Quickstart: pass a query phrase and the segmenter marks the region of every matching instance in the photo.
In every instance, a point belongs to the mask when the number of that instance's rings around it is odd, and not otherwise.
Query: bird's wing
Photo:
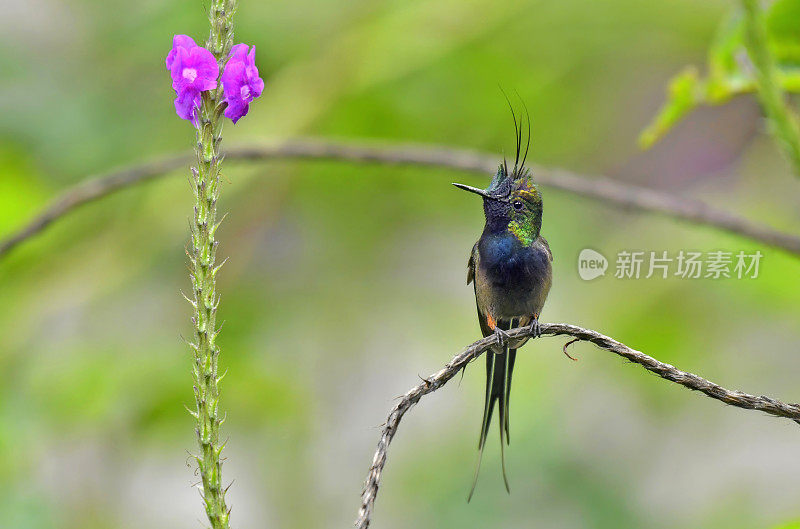
[[[550,261],[553,261],[553,255],[551,251],[548,243],[546,239],[545,238],[540,236],[539,239],[541,242],[549,257]]]
[[[475,270],[477,265],[478,253],[478,242],[476,242],[472,249],[468,262],[467,283],[468,284],[472,283],[475,278]]]
[[[493,333],[493,330],[489,327],[487,317],[481,310],[481,309],[477,302],[477,290],[478,286],[475,280],[476,270],[478,266],[479,262],[478,242],[476,242],[472,249],[468,263],[467,284],[473,283],[474,290],[476,291],[476,305],[478,317],[483,336],[487,336]]]
[[[479,264],[478,246],[476,242],[469,262],[468,277],[468,284],[472,281],[476,299],[476,309],[481,330],[484,337],[493,334],[494,330],[490,327],[487,315],[481,308],[480,304],[478,302],[478,297],[477,293],[479,288],[479,284],[475,276],[477,268]]]

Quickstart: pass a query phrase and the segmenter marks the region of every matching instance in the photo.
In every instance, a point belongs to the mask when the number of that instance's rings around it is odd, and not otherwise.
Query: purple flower
[[[217,88],[218,66],[213,54],[204,48],[196,46],[189,49],[181,47],[176,48],[170,71],[173,82],[173,87],[180,97],[184,92],[200,92]]]
[[[191,121],[196,128],[198,125],[199,110],[202,100],[201,96],[199,92],[190,92],[188,91],[183,93],[183,95],[179,94],[174,101],[176,112],[180,118]]]
[[[257,68],[255,64],[255,45],[251,49],[245,44],[238,44],[233,47],[221,77],[225,99],[228,105],[224,112],[225,116],[229,118],[235,123],[249,112],[249,103],[261,95],[264,87],[264,81],[259,77]]]
[[[173,47],[168,54],[166,60],[166,68],[171,71],[172,67],[172,64],[177,53],[177,48],[184,48],[188,50],[197,46],[194,40],[190,37],[186,35],[175,35],[173,38]]]
[[[166,59],[166,64],[171,73],[173,89],[176,93],[175,106],[177,114],[183,119],[190,120],[196,127],[198,123],[198,110],[201,100],[200,92],[217,88],[217,78],[219,74],[218,66],[213,54],[204,48],[196,45],[192,39],[185,35],[176,35],[173,40],[173,47]]]

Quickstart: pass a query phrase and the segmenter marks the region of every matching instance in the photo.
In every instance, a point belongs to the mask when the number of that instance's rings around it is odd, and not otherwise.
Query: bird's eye
[[[513,202],[513,207],[518,211],[523,209],[523,205],[522,201],[518,200],[517,200]]]

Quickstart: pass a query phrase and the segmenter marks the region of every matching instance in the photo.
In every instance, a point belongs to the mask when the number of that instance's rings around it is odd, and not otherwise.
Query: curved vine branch
[[[542,334],[554,336],[564,335],[573,337],[573,341],[586,341],[628,360],[661,377],[729,405],[745,409],[759,410],[771,415],[791,419],[800,424],[800,404],[787,404],[767,396],[757,396],[724,388],[697,375],[680,370],[671,365],[662,362],[598,332],[567,324],[553,324],[541,323],[540,328]],[[384,426],[362,493],[362,502],[355,525],[359,529],[368,529],[382,474],[387,458],[387,449],[395,435],[404,414],[424,396],[442,387],[470,362],[476,359],[499,340],[495,334],[475,342],[458,354],[439,371],[424,379],[421,383],[404,394],[391,411]],[[524,327],[508,331],[511,338],[531,336],[530,328]]]
[[[582,175],[562,169],[532,165],[531,168],[539,184],[601,201],[627,209],[658,213],[698,225],[712,226],[800,256],[800,237],[764,225],[712,207],[700,201],[619,182],[606,177],[594,175]],[[499,157],[491,154],[436,146],[376,146],[304,139],[258,145],[233,147],[224,152],[227,160],[258,161],[277,159],[312,159],[397,165],[415,165],[490,174],[496,170]],[[160,177],[169,172],[186,166],[192,159],[190,153],[175,155],[90,178],[65,192],[19,230],[0,241],[0,258],[16,246],[39,233],[52,223],[79,207],[125,188]]]

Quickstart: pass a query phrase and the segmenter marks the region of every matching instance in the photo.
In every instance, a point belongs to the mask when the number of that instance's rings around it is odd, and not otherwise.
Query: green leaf
[[[800,67],[800,25],[798,21],[800,17],[800,0],[778,0],[771,5],[766,15],[766,22],[770,48],[780,67]]]
[[[639,136],[639,145],[643,148],[649,148],[697,105],[697,96],[700,86],[700,82],[697,70],[691,66],[686,68],[670,80],[668,96],[667,101],[653,121]]]
[[[698,105],[722,105],[736,95],[752,93],[756,90],[753,67],[745,51],[744,38],[744,20],[740,9],[734,9],[720,25],[709,48],[707,60],[707,75],[702,79],[695,68],[687,67],[671,79],[666,102],[658,114],[639,136],[639,146],[644,149],[648,149]],[[785,92],[800,93],[800,23],[800,0],[778,0],[771,5],[767,13],[767,25],[770,49],[776,58],[780,83]]]
[[[800,93],[800,68],[794,68],[792,69],[783,69],[778,72],[779,81],[782,86],[787,92],[796,93]]]
[[[746,61],[744,53],[744,30],[742,14],[740,10],[734,10],[719,27],[708,53],[708,77],[706,85],[706,97],[703,103],[714,104],[720,104],[727,101],[734,95],[754,90],[754,81],[747,69],[742,67],[742,63]]]

